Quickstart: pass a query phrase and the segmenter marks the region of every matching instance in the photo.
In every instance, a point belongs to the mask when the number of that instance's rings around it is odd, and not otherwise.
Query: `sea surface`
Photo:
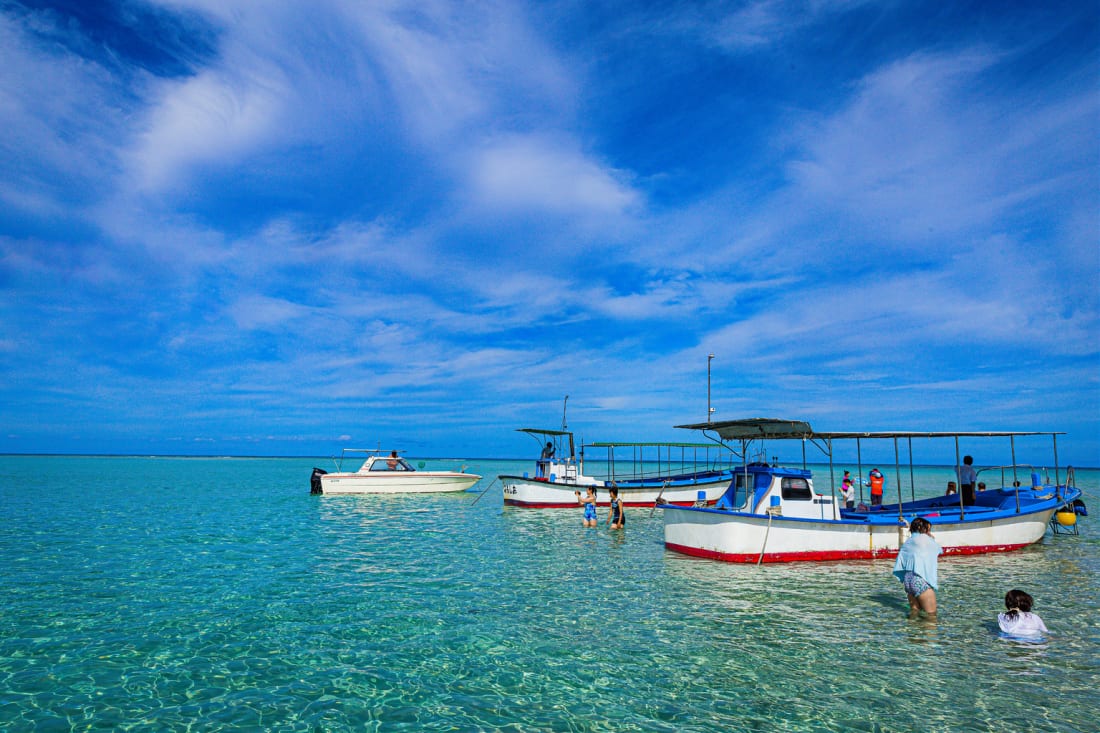
[[[1024,552],[941,559],[938,621],[911,620],[890,560],[747,566],[687,558],[663,549],[661,512],[630,508],[625,531],[581,527],[581,511],[504,508],[497,475],[532,469],[527,461],[422,459],[428,468],[450,469],[463,464],[486,478],[469,492],[448,495],[336,497],[308,494],[311,467],[333,468],[327,459],[0,456],[0,730],[282,731],[1100,731],[1100,471],[1077,470],[1090,511],[1078,536],[1052,535]],[[1053,637],[1044,645],[1005,641],[996,634],[996,617],[1010,588],[1030,591]],[[916,495],[941,491],[952,470],[924,467],[916,469]]]

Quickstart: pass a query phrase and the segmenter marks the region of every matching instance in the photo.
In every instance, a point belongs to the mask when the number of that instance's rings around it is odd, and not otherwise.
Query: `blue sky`
[[[331,455],[344,446],[395,445],[415,455],[521,456],[535,447],[516,427],[558,427],[567,394],[570,426],[586,440],[693,439],[671,426],[706,418],[708,353],[715,419],[765,416],[807,420],[820,430],[1063,430],[1061,460],[1100,466],[1100,7],[1095,3],[718,2],[674,3],[347,1],[0,2],[0,452]]]

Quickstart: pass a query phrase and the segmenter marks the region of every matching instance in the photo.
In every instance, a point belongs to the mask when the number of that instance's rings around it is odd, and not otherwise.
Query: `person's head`
[[[926,519],[922,517],[917,517],[910,523],[910,534],[929,534],[931,530],[931,523]]]
[[[612,499],[619,497],[618,496],[618,491],[617,487],[610,487],[609,489],[609,493]]]
[[[596,497],[596,490],[594,487],[590,486],[586,488],[586,494],[594,498]]]
[[[392,450],[390,456],[392,458],[397,458],[398,455],[396,450]]]
[[[844,473],[844,477],[847,478],[850,476],[850,472],[849,470],[845,470]]]
[[[1033,605],[1033,598],[1027,593],[1021,590],[1014,589],[1005,594],[1005,607],[1009,610],[1017,610],[1023,612],[1030,612]]]
[[[972,456],[968,455],[966,456],[965,456],[963,460],[964,464],[969,466],[973,464],[973,460]]]
[[[850,477],[846,476],[845,476],[842,483],[846,485],[850,485],[851,481]]]
[[[982,491],[986,490],[986,484],[983,482],[979,482],[978,485],[978,491]]]
[[[946,494],[953,494],[957,493],[957,487],[955,482],[951,481],[947,484]]]

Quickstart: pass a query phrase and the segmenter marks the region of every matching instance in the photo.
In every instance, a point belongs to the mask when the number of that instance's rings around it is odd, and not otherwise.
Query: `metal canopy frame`
[[[523,432],[541,442],[541,436],[552,436],[555,440],[552,442],[557,443],[559,438],[567,438],[568,442],[569,452],[568,459],[573,461],[576,457],[575,452],[574,436],[573,432],[566,430],[562,430],[531,428],[520,428],[516,432]]]
[[[1014,480],[1015,476],[1015,438],[1022,436],[1051,436],[1053,440],[1055,479],[1055,487],[1060,482],[1057,447],[1057,436],[1067,434],[1063,431],[866,431],[858,432],[814,431],[808,422],[768,418],[750,418],[746,419],[680,425],[676,428],[700,430],[717,434],[715,442],[740,441],[742,459],[747,462],[747,445],[757,440],[801,440],[803,444],[803,466],[806,466],[805,441],[811,441],[829,460],[830,487],[835,513],[837,504],[832,444],[833,440],[856,440],[858,471],[862,477],[861,440],[866,439],[892,439],[894,443],[899,519],[902,511],[901,461],[898,440],[907,439],[911,492],[915,492],[913,481],[912,438],[953,439],[955,444],[956,466],[960,465],[959,437],[1008,437],[1012,448]],[[1015,481],[1017,510],[1020,510],[1019,481]],[[965,507],[960,489],[960,517],[965,519]],[[863,486],[860,480],[860,496],[861,502]]]

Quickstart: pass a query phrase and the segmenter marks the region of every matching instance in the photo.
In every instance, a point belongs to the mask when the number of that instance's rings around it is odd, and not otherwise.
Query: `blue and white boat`
[[[576,492],[591,486],[596,489],[597,503],[602,506],[609,503],[609,489],[614,485],[624,506],[653,506],[658,500],[678,505],[713,504],[729,486],[735,472],[729,449],[710,443],[631,442],[600,442],[582,445],[578,456],[573,433],[567,430],[524,428],[520,430],[549,448],[535,463],[534,470],[520,475],[500,474],[504,504],[531,508],[577,507]],[[604,475],[598,477],[585,474],[585,448],[607,451]],[[632,453],[631,468],[624,471],[623,448]]]
[[[714,507],[663,506],[665,548],[696,557],[746,563],[835,560],[894,557],[908,535],[908,526],[914,517],[926,517],[945,555],[1012,551],[1042,540],[1054,512],[1081,497],[1069,477],[1061,484],[1057,453],[1057,432],[967,432],[945,433],[913,432],[816,432],[805,422],[757,418],[680,426],[704,431],[715,441],[740,444],[741,467]],[[1007,438],[1012,444],[1013,465],[998,467],[1007,486],[977,492],[974,504],[964,504],[961,493],[903,502],[899,491],[898,503],[843,509],[833,488],[828,494],[816,492],[810,469],[769,464],[766,460],[748,461],[754,444],[767,440],[797,440],[817,445],[828,458],[830,475],[835,483],[832,446],[840,440],[893,440],[897,457],[899,439],[954,439],[957,454],[959,437]],[[1015,438],[1022,436],[1051,436],[1054,447],[1054,478],[1015,464]],[[1031,486],[1022,487],[1018,478],[1021,468],[1031,475]]]

